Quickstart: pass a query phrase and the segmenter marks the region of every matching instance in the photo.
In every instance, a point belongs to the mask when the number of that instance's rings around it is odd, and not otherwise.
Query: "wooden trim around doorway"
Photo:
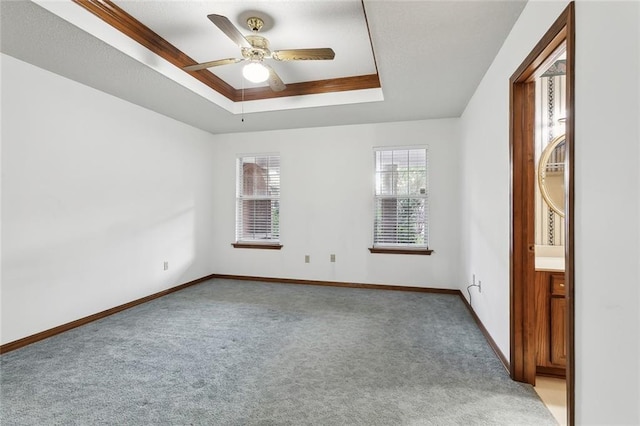
[[[565,272],[566,328],[567,360],[566,374],[567,392],[567,416],[568,424],[572,426],[575,424],[575,299],[575,181],[575,19],[574,4],[572,1],[565,11],[566,16],[567,86],[566,90],[568,115],[566,124],[567,164],[565,175],[567,186],[565,213],[565,237],[567,242],[565,246]]]
[[[510,97],[512,112],[510,153],[511,171],[511,216],[510,275],[510,319],[511,325],[510,348],[510,375],[515,380],[534,384],[536,367],[535,313],[532,302],[535,298],[534,285],[522,285],[534,282],[535,262],[535,247],[533,238],[535,231],[534,204],[535,188],[534,120],[524,119],[528,116],[535,116],[535,82],[512,83]]]
[[[535,119],[534,85],[537,70],[543,66],[550,56],[562,43],[566,43],[566,109],[567,113],[566,132],[567,160],[565,174],[566,187],[565,218],[565,266],[567,363],[566,368],[567,394],[567,421],[569,425],[575,424],[575,382],[574,303],[575,282],[574,259],[574,186],[575,70],[575,5],[571,2],[510,78],[510,165],[511,169],[510,262],[510,373],[513,380],[534,384],[536,372],[536,355],[534,297],[533,287],[535,266],[534,213],[533,203],[535,179],[534,131]]]

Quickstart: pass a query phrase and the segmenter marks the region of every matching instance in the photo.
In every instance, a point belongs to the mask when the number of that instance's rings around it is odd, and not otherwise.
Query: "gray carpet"
[[[448,425],[544,425],[556,423],[531,386],[511,381],[459,298],[451,295],[216,280],[208,281],[1,356],[1,425],[140,425]]]

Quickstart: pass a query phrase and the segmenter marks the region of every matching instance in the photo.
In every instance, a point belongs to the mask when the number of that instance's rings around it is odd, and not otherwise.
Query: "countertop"
[[[565,268],[565,261],[564,257],[535,257],[535,270],[538,271],[564,272]]]

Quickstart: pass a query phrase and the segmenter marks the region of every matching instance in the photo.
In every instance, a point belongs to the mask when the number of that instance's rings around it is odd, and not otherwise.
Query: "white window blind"
[[[375,150],[375,192],[374,215],[374,247],[396,246],[405,247],[428,248],[428,207],[427,148],[392,149],[384,148]]]
[[[263,242],[267,243],[278,242],[280,237],[279,226],[280,171],[280,157],[276,155],[266,155],[262,156],[244,156],[238,158],[237,173],[236,241],[241,242]]]

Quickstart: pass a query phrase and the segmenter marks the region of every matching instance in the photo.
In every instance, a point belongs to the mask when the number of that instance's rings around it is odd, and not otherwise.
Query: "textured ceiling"
[[[2,52],[212,133],[221,133],[453,117],[460,116],[478,84],[501,46],[524,6],[523,1],[364,1],[365,8],[385,101],[294,109],[246,114],[244,123],[239,115],[235,115],[35,4],[26,0],[0,2]],[[219,58],[214,50],[210,54],[198,47],[197,60],[210,60]],[[124,8],[142,8],[151,2],[117,2]],[[289,22],[304,20],[298,12],[286,16]],[[339,40],[331,39],[335,45],[318,47],[332,47],[338,53],[342,48]],[[206,27],[207,18],[196,14],[193,19],[203,20]],[[217,2],[194,2],[207,4],[208,8],[215,6]],[[323,41],[303,40],[315,45]],[[154,4],[167,4],[172,2],[153,1]],[[155,13],[155,19],[161,19],[162,13]],[[297,48],[288,43],[284,48]],[[266,11],[269,2],[262,2]],[[328,1],[322,4],[340,3]]]
[[[268,3],[268,13],[264,8],[267,3],[243,0],[233,0],[210,2],[180,1],[149,1],[63,0],[32,0],[37,4],[191,90],[233,113],[269,111],[316,106],[334,105],[366,101],[379,101],[383,99],[367,27],[363,3],[359,0],[323,1],[286,0]],[[239,47],[206,17],[212,12],[228,17],[230,26],[240,33],[248,33],[246,26],[247,17],[256,16],[265,19],[266,24],[261,33],[275,43],[274,48],[277,53],[279,43],[288,48],[333,48],[338,51],[334,60],[312,61],[276,61],[269,58],[265,59],[287,84],[283,91],[272,91],[267,84],[248,84],[241,74],[242,63],[224,65],[192,73],[184,72],[183,67],[199,62],[210,62],[214,50],[218,56],[214,60],[232,60],[242,57]]]
[[[198,62],[240,57],[240,49],[208,19],[207,15],[213,13],[228,17],[237,29],[244,35],[251,34],[246,24],[246,16],[257,16],[265,21],[265,26],[258,33],[270,41],[272,50],[283,49],[316,48],[330,47],[337,53],[333,61],[319,61],[269,62],[286,83],[291,83],[368,74],[374,74],[376,70],[362,4],[359,0],[339,1],[247,1],[186,2],[182,1],[136,2],[119,0],[116,4]],[[209,69],[237,89],[252,85],[241,78],[240,68],[244,65],[240,63]]]

